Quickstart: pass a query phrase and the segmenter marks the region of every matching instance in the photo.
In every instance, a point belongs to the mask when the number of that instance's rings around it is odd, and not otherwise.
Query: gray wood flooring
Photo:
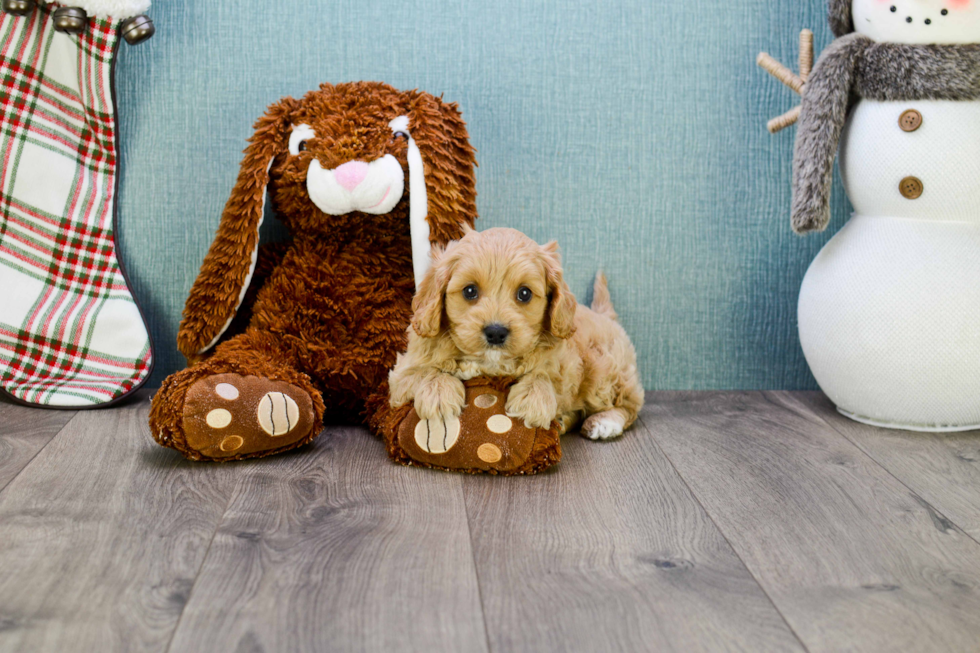
[[[122,407],[83,413],[43,411],[0,402],[0,651],[601,651],[980,651],[980,434],[930,435],[881,430],[845,420],[820,393],[680,393],[652,393],[636,428],[619,441],[597,444],[570,435],[563,441],[564,461],[552,472],[529,478],[469,477],[398,466],[388,462],[382,445],[361,428],[332,428],[303,450],[263,460],[226,465],[191,463],[153,443],[147,428],[149,393]]]

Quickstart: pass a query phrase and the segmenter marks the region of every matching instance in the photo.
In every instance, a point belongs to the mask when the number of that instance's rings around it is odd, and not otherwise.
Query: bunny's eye
[[[408,140],[409,137],[407,133],[403,131],[397,131],[393,133],[393,138],[395,139]]]
[[[464,298],[468,301],[472,301],[476,300],[479,296],[479,292],[478,287],[474,284],[470,284],[463,289],[462,293]]]
[[[316,138],[316,133],[310,126],[303,124],[293,126],[288,145],[288,150],[290,155],[295,156],[302,152],[307,151],[307,145],[310,140]]]

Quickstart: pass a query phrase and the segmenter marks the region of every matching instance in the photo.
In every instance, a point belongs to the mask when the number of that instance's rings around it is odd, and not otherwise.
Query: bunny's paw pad
[[[257,456],[267,452],[277,451],[311,438],[315,417],[311,397],[303,390],[286,382],[270,380],[262,377],[231,374],[219,374],[201,379],[189,388],[184,404],[183,419],[184,431],[188,446],[207,458],[222,459]]]

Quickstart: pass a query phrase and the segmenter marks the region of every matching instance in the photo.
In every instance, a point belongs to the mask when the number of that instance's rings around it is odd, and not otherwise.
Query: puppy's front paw
[[[507,415],[514,418],[522,419],[528,428],[549,428],[558,411],[557,398],[552,385],[545,381],[537,380],[532,382],[519,382],[512,387],[505,407]]]
[[[459,416],[465,403],[465,388],[461,380],[446,374],[440,374],[419,386],[416,391],[414,404],[417,415],[421,420],[454,418]]]

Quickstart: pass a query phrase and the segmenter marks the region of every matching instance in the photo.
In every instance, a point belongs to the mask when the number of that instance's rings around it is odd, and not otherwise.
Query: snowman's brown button
[[[923,122],[923,118],[920,112],[913,109],[909,109],[901,114],[899,121],[900,128],[905,132],[913,132],[920,128]]]
[[[899,185],[899,190],[903,197],[912,200],[918,199],[923,194],[924,188],[922,181],[914,176],[910,176],[903,179]]]

